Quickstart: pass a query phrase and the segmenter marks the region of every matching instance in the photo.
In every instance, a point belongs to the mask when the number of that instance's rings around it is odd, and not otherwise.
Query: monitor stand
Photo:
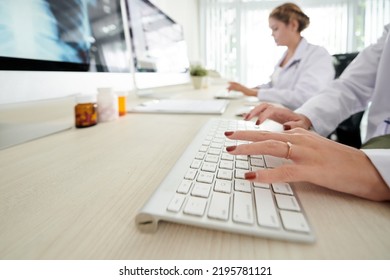
[[[69,97],[19,103],[5,104],[0,104],[0,149],[3,149],[52,134],[74,127],[74,96]]]

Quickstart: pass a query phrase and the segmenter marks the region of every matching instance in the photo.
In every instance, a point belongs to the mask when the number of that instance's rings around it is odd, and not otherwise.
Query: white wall
[[[199,19],[199,0],[150,0],[153,4],[160,8],[161,10],[178,23],[182,25],[184,34],[188,49],[188,54],[190,62],[196,62],[200,61],[200,52]]]

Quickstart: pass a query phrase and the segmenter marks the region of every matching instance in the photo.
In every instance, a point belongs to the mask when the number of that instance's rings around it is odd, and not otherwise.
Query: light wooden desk
[[[101,123],[94,127],[83,129],[72,129],[0,151],[0,259],[390,259],[390,204],[372,202],[326,190],[322,188],[301,183],[296,190],[312,224],[317,237],[316,243],[310,245],[269,240],[169,223],[161,223],[156,234],[146,234],[138,231],[133,220],[136,213],[169,171],[201,126],[212,116],[139,114],[129,114],[115,122]],[[223,117],[231,118],[244,101],[232,101]],[[189,90],[188,95],[204,98],[209,97],[213,90],[193,91]],[[140,103],[139,99],[132,97],[128,104]]]

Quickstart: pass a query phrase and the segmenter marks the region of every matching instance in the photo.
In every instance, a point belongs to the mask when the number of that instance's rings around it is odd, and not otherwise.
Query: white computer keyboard
[[[252,183],[244,179],[244,173],[264,168],[273,168],[283,164],[288,164],[288,161],[270,156],[246,156],[242,155],[234,156],[226,152],[226,146],[240,145],[248,142],[233,141],[226,138],[223,132],[238,130],[260,130],[254,123],[237,120],[217,119],[211,119],[199,132],[170,172],[136,216],[136,221],[138,228],[144,231],[155,231],[160,220],[167,221],[256,236],[294,241],[311,242],[315,240],[313,231],[292,186],[287,183],[266,184],[262,183]]]

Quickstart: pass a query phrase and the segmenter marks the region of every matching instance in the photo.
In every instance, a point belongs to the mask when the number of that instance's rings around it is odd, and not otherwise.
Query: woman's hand
[[[365,154],[359,150],[333,141],[320,136],[315,133],[299,128],[280,133],[253,131],[229,131],[224,133],[229,139],[238,140],[253,141],[252,143],[229,147],[226,149],[230,154],[237,155],[270,155],[278,157],[286,158],[288,154],[291,162],[272,169],[262,169],[255,172],[250,172],[246,173],[246,179],[253,181],[266,183],[281,182],[298,182],[303,181],[312,183],[337,191],[351,194],[368,199],[378,201],[390,200],[390,190],[374,166]]]
[[[311,121],[305,116],[300,114],[295,113],[289,109],[282,107],[278,107],[268,103],[262,103],[251,110],[248,114],[244,115],[244,120],[250,120],[255,117],[257,117],[256,125],[263,123],[267,119],[275,121],[283,125],[285,130],[288,130],[294,128],[300,127],[306,129],[310,129],[311,125]]]
[[[257,90],[248,88],[244,86],[239,83],[235,82],[229,82],[229,86],[227,88],[228,91],[232,91],[232,90],[236,91],[241,92],[245,95],[250,96],[257,96]]]
[[[261,103],[263,104],[258,105],[247,114],[243,116],[245,120],[250,120],[255,117],[259,118],[256,122],[257,126],[262,123],[267,119],[273,120],[284,125],[285,130],[288,130],[294,128],[300,127],[305,129],[309,129],[312,125],[310,120],[305,116],[301,114],[298,114],[284,107],[278,107],[271,104],[265,103]]]

